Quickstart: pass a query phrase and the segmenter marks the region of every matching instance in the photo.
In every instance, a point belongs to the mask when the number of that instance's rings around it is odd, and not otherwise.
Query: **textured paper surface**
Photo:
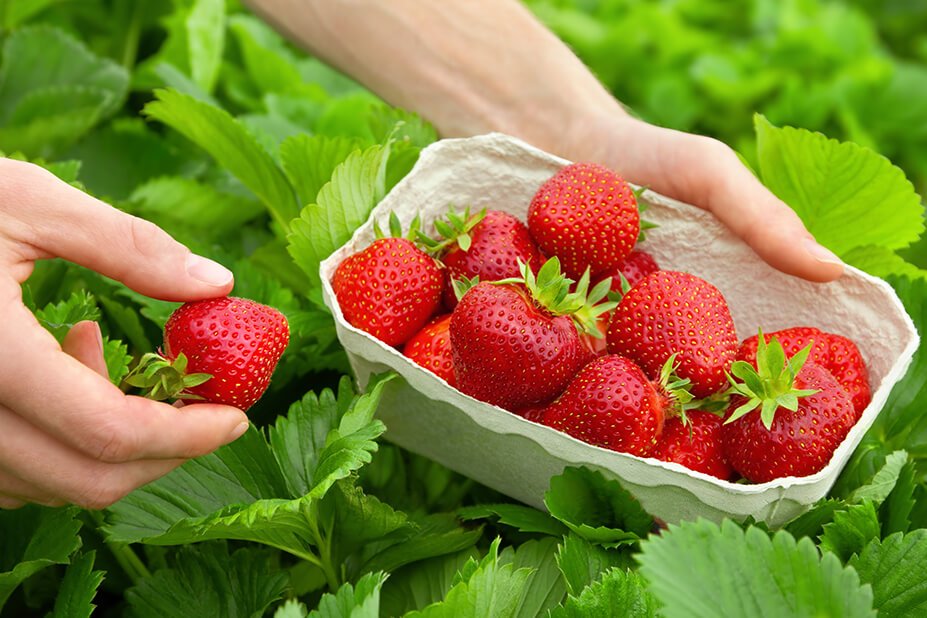
[[[658,224],[642,247],[654,256],[663,269],[688,271],[716,285],[728,299],[740,340],[756,333],[759,326],[766,332],[797,325],[809,325],[850,337],[857,343],[867,363],[874,399],[827,466],[815,475],[754,485],[731,484],[680,466],[597,448],[469,397],[345,321],[332,292],[330,279],[341,260],[372,242],[374,219],[386,230],[388,213],[395,212],[406,225],[419,214],[429,234],[432,222],[446,213],[448,206],[500,209],[525,220],[529,201],[541,183],[567,162],[504,135],[493,134],[474,138],[441,141],[425,149],[413,171],[388,194],[353,238],[320,265],[325,301],[334,312],[338,335],[361,385],[365,385],[371,374],[395,369],[405,380],[391,383],[378,413],[388,427],[386,439],[429,458],[514,498],[540,508],[551,477],[567,466],[586,465],[621,481],[651,513],[669,523],[701,516],[714,520],[729,516],[740,519],[750,516],[775,526],[795,516],[826,494],[856,446],[885,403],[892,386],[903,376],[918,345],[918,335],[893,290],[884,282],[852,268],[836,283],[815,284],[787,276],[769,267],[709,213],[648,191],[644,198],[651,204],[644,217]]]

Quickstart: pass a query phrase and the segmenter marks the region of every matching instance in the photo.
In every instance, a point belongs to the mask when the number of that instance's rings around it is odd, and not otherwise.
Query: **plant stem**
[[[105,543],[108,548],[134,585],[136,585],[143,579],[151,577],[151,573],[147,567],[134,551],[130,544],[109,541],[99,530],[104,522],[102,514],[98,511],[86,511],[93,520],[97,527],[98,531],[103,538]]]
[[[132,10],[130,19],[127,25],[126,32],[123,44],[121,63],[123,67],[130,70],[134,67],[137,55],[141,31],[142,10],[146,0],[136,0],[132,4]]]

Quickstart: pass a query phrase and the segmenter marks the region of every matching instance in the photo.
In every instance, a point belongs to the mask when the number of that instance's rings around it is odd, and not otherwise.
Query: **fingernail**
[[[242,422],[235,427],[229,434],[228,442],[233,442],[239,438],[248,430],[249,426],[249,422]]]
[[[186,259],[186,269],[188,274],[192,277],[202,282],[218,287],[225,286],[233,280],[233,273],[220,264],[212,260],[190,253]]]
[[[811,239],[806,239],[804,242],[804,246],[808,253],[818,261],[830,264],[843,265],[843,263],[838,256],[826,248]]]
[[[103,338],[100,326],[98,322],[93,322],[94,326],[94,331],[96,339],[100,349],[103,350],[104,346]]]

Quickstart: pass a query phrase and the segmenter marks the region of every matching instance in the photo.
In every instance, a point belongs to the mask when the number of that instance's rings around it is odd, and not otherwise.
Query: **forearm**
[[[514,0],[388,0],[248,0],[251,6],[290,38],[354,78],[392,104],[418,112],[434,124],[443,136],[471,135],[494,130],[517,135],[541,147],[569,156],[571,150],[561,142],[564,134],[590,133],[589,127],[607,117],[623,116],[625,112],[568,48],[536,20],[526,8]]]

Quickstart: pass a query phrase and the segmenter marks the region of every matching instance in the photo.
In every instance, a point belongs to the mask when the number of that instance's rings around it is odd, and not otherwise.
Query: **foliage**
[[[0,513],[0,608],[14,615],[106,615],[395,616],[918,615],[927,611],[927,484],[927,421],[920,404],[927,396],[927,352],[923,346],[829,496],[776,532],[748,523],[694,521],[662,527],[620,484],[593,470],[569,467],[551,480],[544,512],[516,503],[456,473],[380,440],[385,428],[374,413],[395,378],[387,375],[357,393],[322,297],[317,265],[344,242],[437,135],[424,119],[386,104],[354,82],[289,45],[235,0],[175,0],[164,2],[9,0],[0,6],[0,150],[33,161],[117,207],[155,222],[192,249],[226,265],[236,274],[236,293],[276,306],[289,318],[292,338],[268,393],[250,413],[254,426],[243,438],[138,490],[103,513],[32,506]],[[735,147],[767,186],[793,207],[811,231],[843,259],[891,282],[921,332],[927,331],[927,255],[921,198],[927,183],[927,11],[919,3],[864,0],[676,0],[527,0],[532,8],[637,115],[662,125],[714,135]],[[23,289],[24,302],[58,340],[80,319],[101,322],[109,377],[118,384],[135,358],[159,346],[163,324],[176,304],[150,299],[74,264],[53,260],[40,262]]]

